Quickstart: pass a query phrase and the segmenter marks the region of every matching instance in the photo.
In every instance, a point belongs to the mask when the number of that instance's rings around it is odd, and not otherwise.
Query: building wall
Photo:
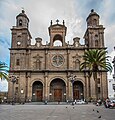
[[[109,79],[108,82],[108,97],[111,98],[115,98],[115,90],[113,89],[113,85],[115,85],[115,80],[113,79]]]

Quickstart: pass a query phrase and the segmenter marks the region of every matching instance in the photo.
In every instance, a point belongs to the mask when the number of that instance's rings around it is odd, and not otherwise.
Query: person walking
[[[109,108],[110,100],[107,96],[106,102],[105,100],[106,106],[106,108]]]

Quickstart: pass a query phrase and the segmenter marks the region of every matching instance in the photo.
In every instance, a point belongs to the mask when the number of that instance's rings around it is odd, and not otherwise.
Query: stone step
[[[47,105],[60,105],[58,104],[62,105],[66,105],[68,103],[64,102],[48,102]],[[24,104],[28,105],[44,105],[46,103],[42,102],[31,102],[27,103]]]

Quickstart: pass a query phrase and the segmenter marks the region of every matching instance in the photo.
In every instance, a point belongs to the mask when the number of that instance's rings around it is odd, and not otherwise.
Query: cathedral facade
[[[73,44],[66,42],[65,37],[67,33],[67,28],[64,21],[60,24],[58,19],[54,25],[52,20],[48,29],[49,31],[50,40],[44,46],[42,43],[42,38],[35,38],[36,42],[33,46],[31,43],[32,38],[28,28],[29,24],[29,19],[26,14],[24,10],[21,11],[23,12],[16,16],[16,26],[13,26],[11,30],[12,32],[12,41],[10,51],[10,69],[9,73],[11,77],[14,76],[16,77],[16,81],[14,83],[9,80],[8,94],[8,98],[11,102],[14,95],[15,97],[15,101],[19,101],[23,99],[25,101],[42,101],[46,100],[51,101],[63,101],[77,99],[84,99],[88,100],[96,98],[95,91],[95,83],[92,77],[89,80],[88,71],[80,71],[80,65],[83,61],[83,56],[85,51],[89,49],[106,49],[104,45],[104,26],[99,24],[99,16],[93,9],[86,19],[87,25],[87,29],[84,36],[84,45],[80,44],[80,38],[78,37],[73,38]],[[107,87],[107,72],[101,71],[98,75],[98,98],[106,98],[108,94]],[[61,45],[55,45],[56,41],[60,41]]]

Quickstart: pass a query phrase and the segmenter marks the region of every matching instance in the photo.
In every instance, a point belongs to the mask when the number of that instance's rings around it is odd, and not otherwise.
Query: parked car
[[[103,103],[106,109],[107,108],[115,108],[115,98],[111,98],[109,99],[105,99],[107,100],[103,102]]]
[[[110,102],[109,107],[110,108],[115,108],[115,102]]]
[[[110,99],[109,108],[115,108],[115,98],[111,98],[113,99]]]
[[[75,104],[80,104],[78,105],[82,104],[86,104],[86,102],[82,100],[77,100]]]
[[[110,98],[110,101],[115,103],[115,98]]]

